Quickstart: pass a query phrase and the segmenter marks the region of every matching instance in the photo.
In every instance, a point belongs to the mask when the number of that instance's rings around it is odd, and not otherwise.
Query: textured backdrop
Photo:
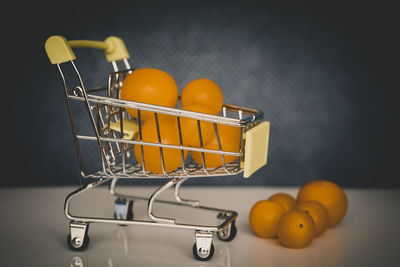
[[[6,35],[17,42],[5,45],[9,52],[5,57],[8,89],[3,95],[6,124],[2,126],[7,154],[4,169],[11,170],[1,186],[28,186],[78,184],[78,169],[59,72],[49,62],[44,51],[44,43],[47,37],[58,34],[70,39],[84,39],[103,40],[110,35],[116,35],[124,40],[131,55],[134,68],[151,67],[165,70],[175,78],[180,90],[191,80],[202,77],[211,79],[221,86],[226,103],[261,109],[271,124],[269,163],[247,180],[237,177],[223,177],[197,180],[190,183],[200,185],[299,185],[316,178],[329,179],[345,186],[367,186],[386,187],[399,186],[396,170],[398,143],[394,126],[398,121],[394,84],[393,41],[395,18],[390,7],[352,4],[328,6],[305,1],[265,5],[258,2],[210,1],[113,1],[111,6],[86,2],[65,6],[56,1],[45,9],[27,5],[22,11],[15,5],[13,21],[22,21],[22,26],[6,27]],[[78,49],[76,62],[88,86],[104,85],[111,66],[104,61],[102,52]]]

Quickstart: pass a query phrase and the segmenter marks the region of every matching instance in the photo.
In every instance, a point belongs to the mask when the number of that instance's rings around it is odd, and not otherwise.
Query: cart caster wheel
[[[78,238],[73,238],[75,239],[71,240],[71,234],[69,234],[67,238],[67,243],[69,248],[74,251],[82,251],[86,249],[89,243],[89,236],[87,235],[85,235],[83,241]]]
[[[237,229],[235,225],[235,221],[234,219],[226,228],[221,231],[217,232],[217,235],[220,240],[226,242],[232,241],[236,236],[237,232]]]
[[[207,261],[211,259],[213,257],[214,251],[214,246],[212,243],[211,246],[210,250],[208,253],[207,249],[202,248],[198,249],[196,243],[193,246],[193,254],[197,260],[203,261]]]

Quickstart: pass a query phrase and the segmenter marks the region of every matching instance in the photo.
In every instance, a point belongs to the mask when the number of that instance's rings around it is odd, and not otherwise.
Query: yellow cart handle
[[[106,58],[108,62],[117,61],[129,58],[129,54],[124,43],[122,39],[114,36],[110,36],[104,41],[78,40],[68,40],[62,36],[58,35],[54,35],[47,39],[45,45],[45,49],[51,64],[58,64],[77,59],[71,48],[80,47],[100,49],[104,51]]]

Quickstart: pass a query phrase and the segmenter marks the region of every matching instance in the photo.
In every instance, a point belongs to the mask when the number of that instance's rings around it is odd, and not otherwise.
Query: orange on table
[[[218,134],[220,141],[222,150],[228,152],[239,152],[241,139],[240,140],[241,132],[241,128],[222,124],[217,124]],[[205,162],[206,168],[214,168],[219,167],[223,165],[221,154],[213,153],[204,153]],[[215,131],[211,140],[203,146],[205,149],[216,150],[220,150],[217,136]],[[203,166],[202,156],[202,152],[198,152],[190,151],[192,158],[195,162],[201,166]],[[237,156],[225,155],[223,157],[226,164],[230,163],[238,158]]]
[[[202,78],[198,79],[192,81],[183,88],[181,95],[181,101],[182,107],[188,106],[192,104],[202,104],[208,106],[211,110],[213,115],[217,115],[220,111],[222,107],[223,103],[223,96],[222,92],[217,84],[209,79]]]
[[[291,210],[283,215],[277,227],[277,237],[279,242],[284,246],[290,248],[304,248],[314,239],[316,231],[315,229],[315,225],[310,215],[305,212],[297,210]]]
[[[121,99],[169,107],[176,107],[178,99],[178,88],[174,79],[166,72],[161,70],[150,68],[141,68],[133,71],[133,72],[126,76],[121,87]],[[145,111],[141,111],[141,120],[146,120],[147,118],[152,116],[151,112]],[[127,112],[133,117],[138,118],[138,114],[136,109],[127,108]]]
[[[291,210],[292,209],[296,206],[296,199],[290,195],[286,193],[275,193],[267,199],[275,202],[281,205],[287,211]]]
[[[199,148],[201,144],[200,142],[200,138],[198,126],[198,120],[184,117],[180,117],[180,122],[183,145],[195,147]],[[208,143],[212,138],[214,134],[214,127],[213,123],[204,121],[200,121],[200,128],[201,132],[202,142],[204,144]],[[200,104],[192,104],[181,109],[191,111],[202,113],[211,114],[212,112],[210,108],[204,105]],[[176,124],[178,121],[176,119]]]
[[[306,201],[316,201],[322,204],[326,209],[329,215],[329,227],[332,227],[340,223],[346,214],[348,206],[348,200],[346,195],[343,189],[335,183],[330,181],[324,180],[314,180],[302,186],[299,191],[297,197],[297,204]]]
[[[314,201],[305,201],[297,205],[295,209],[303,211],[309,214],[313,220],[316,230],[316,236],[319,236],[326,231],[329,227],[329,215],[326,209],[323,205],[318,202]]]
[[[272,201],[262,200],[255,203],[252,207],[249,214],[249,222],[252,229],[258,236],[265,238],[273,238],[276,236],[276,232],[278,224],[285,211],[283,207],[277,203]]]
[[[175,117],[164,115],[159,115],[158,118],[160,135],[162,144],[176,145],[180,145],[179,133],[177,128],[171,126]],[[143,145],[143,150],[145,169],[154,173],[163,173],[161,157],[160,151],[160,147]],[[164,166],[167,173],[175,170],[182,165],[182,153],[180,149],[166,148],[162,148]],[[147,119],[141,126],[142,138],[143,142],[159,143],[158,135],[155,118],[152,116]],[[134,145],[134,154],[137,161],[142,167],[141,145]],[[187,155],[187,151],[184,151],[184,160]],[[136,140],[140,140],[140,136],[139,134]]]

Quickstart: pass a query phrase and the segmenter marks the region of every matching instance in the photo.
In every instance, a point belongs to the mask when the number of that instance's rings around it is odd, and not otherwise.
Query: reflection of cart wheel
[[[128,209],[128,212],[126,220],[131,221],[133,221],[133,212],[131,208],[130,212]],[[114,219],[123,220],[125,220],[120,218],[119,217],[118,218],[115,211],[114,214]],[[127,226],[127,224],[118,224],[121,226]]]
[[[194,243],[193,248],[193,254],[196,258],[197,259],[201,261],[206,261],[210,260],[213,256],[214,252],[214,246],[212,243],[211,246],[209,254],[208,252],[205,248],[205,250],[202,248],[198,249],[196,243]]]
[[[115,207],[116,211],[114,213],[114,219],[121,220],[125,220],[132,221],[134,217],[133,210],[133,200],[130,200],[128,201],[125,199],[118,198],[115,202]]]
[[[133,201],[129,201],[127,213],[127,218],[126,218],[127,220],[132,221],[134,216],[133,215]]]
[[[70,249],[76,251],[82,251],[86,249],[89,243],[89,237],[86,233],[83,239],[83,241],[78,238],[73,238],[75,239],[71,240],[71,234],[69,234],[67,238],[67,242]]]
[[[237,229],[235,225],[235,220],[230,223],[230,226],[227,227],[221,231],[217,232],[217,235],[220,240],[226,242],[232,241],[235,237],[237,233]]]
[[[126,220],[128,220],[132,221],[134,216],[133,215],[133,211],[132,210],[128,211],[128,212]],[[114,219],[119,219],[120,221],[120,218],[117,218],[116,212],[114,212],[114,216],[113,214]]]
[[[128,220],[132,221],[134,217],[133,210],[134,209],[129,209],[127,213],[126,220]],[[113,214],[114,219],[119,219],[119,220],[122,218],[118,217],[117,216],[116,212],[114,212],[114,216]]]

